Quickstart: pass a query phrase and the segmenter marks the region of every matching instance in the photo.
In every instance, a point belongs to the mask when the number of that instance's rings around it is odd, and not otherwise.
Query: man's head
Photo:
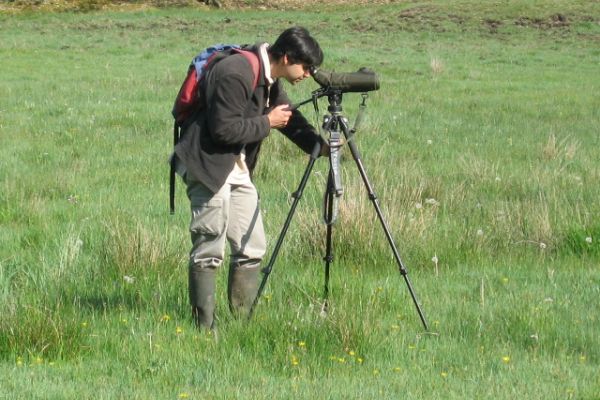
[[[309,33],[305,28],[299,27],[293,27],[283,31],[274,44],[268,50],[271,57],[272,61],[276,66],[276,71],[277,77],[282,77],[294,84],[309,76],[311,68],[320,66],[324,58],[323,53],[318,43]]]

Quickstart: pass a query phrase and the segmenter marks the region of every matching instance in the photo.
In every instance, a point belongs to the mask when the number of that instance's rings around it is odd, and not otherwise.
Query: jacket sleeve
[[[320,136],[314,126],[309,123],[299,110],[295,109],[292,113],[292,116],[285,127],[278,130],[308,154],[310,154],[317,142],[323,144],[324,140]],[[281,82],[277,82],[275,89],[274,87],[276,97],[273,106],[276,106],[282,104],[291,104],[286,93],[282,87]]]
[[[270,128],[268,117],[264,115],[246,117],[245,113],[249,100],[253,94],[252,85],[252,76],[236,72],[227,72],[219,74],[212,83],[208,105],[208,130],[214,142],[225,145],[248,144],[262,140],[269,134]]]

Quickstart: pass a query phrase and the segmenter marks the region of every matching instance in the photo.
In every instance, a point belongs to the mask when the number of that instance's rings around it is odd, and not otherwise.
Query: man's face
[[[284,56],[283,65],[284,63],[284,71],[283,76],[287,81],[293,85],[298,83],[306,78],[310,76],[310,66],[305,66],[301,64],[292,64],[288,61],[287,56]]]

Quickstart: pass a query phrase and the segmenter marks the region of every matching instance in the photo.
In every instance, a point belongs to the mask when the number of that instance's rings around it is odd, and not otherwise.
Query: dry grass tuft
[[[549,136],[547,141],[542,150],[543,155],[546,160],[554,160],[569,161],[573,160],[579,148],[580,144],[577,140],[570,141],[568,136],[561,140],[557,140],[556,136],[552,132]]]
[[[433,57],[430,62],[430,67],[433,74],[435,76],[442,74],[444,72],[445,68],[443,61],[436,57]]]

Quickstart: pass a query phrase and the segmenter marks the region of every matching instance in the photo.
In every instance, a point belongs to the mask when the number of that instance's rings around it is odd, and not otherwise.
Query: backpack
[[[236,54],[240,54],[244,56],[251,65],[254,77],[253,86],[253,90],[257,87],[260,74],[260,62],[258,57],[254,52],[245,50],[240,45],[224,44],[217,44],[201,51],[190,63],[186,77],[183,82],[176,98],[171,112],[174,118],[173,137],[173,143],[175,147],[181,138],[181,129],[186,120],[197,110],[205,106],[204,100],[201,96],[200,85],[211,65],[229,55]],[[175,157],[171,157],[170,164],[170,176],[169,195],[170,213],[174,215],[175,203],[175,183],[176,179],[175,162]]]

